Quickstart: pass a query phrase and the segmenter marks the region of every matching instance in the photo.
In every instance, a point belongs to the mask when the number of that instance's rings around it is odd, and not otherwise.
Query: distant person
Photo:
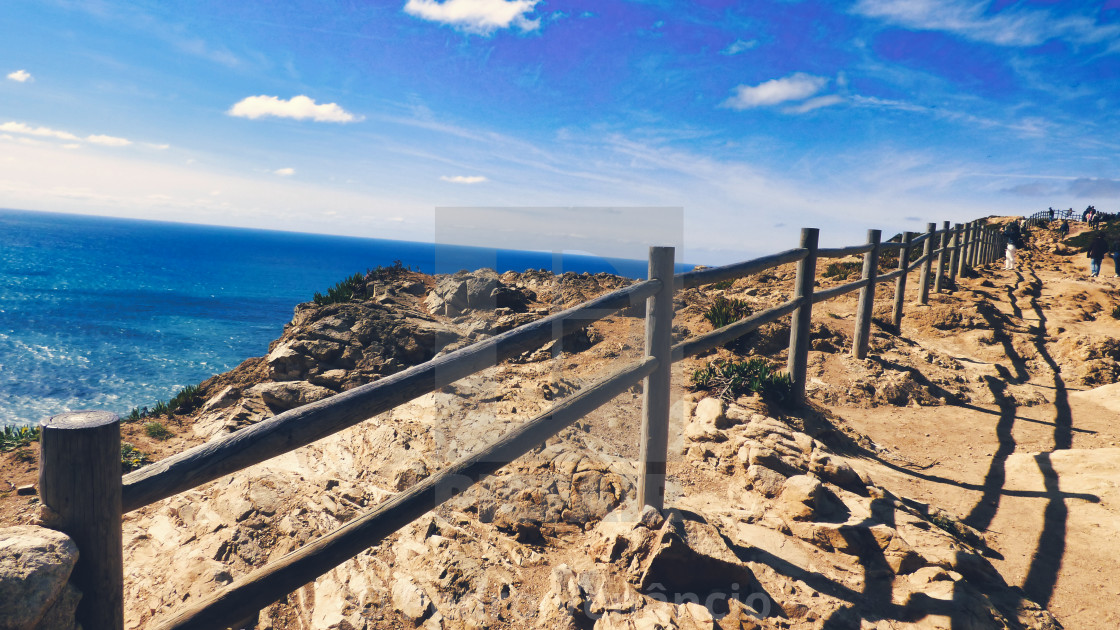
[[[1005,266],[1004,270],[1012,270],[1016,268],[1016,256],[1017,252],[1022,246],[1022,238],[1018,221],[1011,221],[1004,229],[1004,235],[1006,239]]]
[[[1068,219],[1063,219],[1060,224],[1059,229],[1059,233],[1063,239],[1064,238],[1067,237],[1069,233],[1070,227]]]
[[[1086,222],[1088,221],[1088,217],[1092,209],[1092,207],[1090,204],[1082,213],[1081,218],[1082,222]]]
[[[1053,222],[1055,217],[1055,212],[1054,210],[1051,206],[1048,210],[1048,212],[1049,222]]]
[[[1103,259],[1108,252],[1109,248],[1102,234],[1098,233],[1088,247],[1087,256],[1091,261],[1090,269],[1091,273],[1091,277],[1096,277],[1099,275],[1101,263]]]
[[[1114,275],[1111,277],[1120,278],[1120,241],[1114,241],[1111,247],[1111,251],[1109,255],[1113,258],[1114,266]]]

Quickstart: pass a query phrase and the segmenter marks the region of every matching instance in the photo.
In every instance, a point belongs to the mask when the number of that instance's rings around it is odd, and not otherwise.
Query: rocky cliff
[[[635,504],[640,397],[633,389],[465,493],[259,613],[260,628],[897,628],[1061,628],[1057,620],[993,565],[1005,556],[992,543],[993,534],[932,503],[889,490],[877,477],[910,467],[915,453],[898,453],[858,430],[844,415],[852,410],[904,409],[944,418],[962,407],[1032,407],[1053,401],[1030,380],[1053,364],[1087,386],[1116,381],[1114,341],[1087,329],[1040,342],[1038,324],[1023,323],[1022,306],[997,305],[1006,292],[1015,305],[1039,300],[1041,281],[1006,285],[990,271],[961,278],[955,292],[934,296],[929,307],[909,309],[901,334],[886,323],[890,287],[883,286],[869,360],[849,356],[855,296],[821,304],[814,316],[808,408],[794,412],[756,395],[728,397],[690,386],[692,372],[713,360],[752,356],[783,365],[789,323],[766,325],[739,344],[675,365],[667,510],[659,513]],[[418,482],[642,352],[643,321],[637,313],[621,313],[568,337],[459,381],[319,442],[127,515],[125,525],[127,626],[140,629],[335,528]],[[201,384],[207,401],[186,422],[198,441],[212,439],[283,411],[377,379],[629,283],[617,276],[536,272],[497,274],[485,270],[435,278],[407,272],[391,279],[370,278],[364,298],[325,306],[302,304],[268,354]],[[719,296],[739,300],[756,311],[789,298],[793,268],[781,268],[729,285],[679,293],[674,331],[677,339],[711,329],[703,314]],[[1099,291],[1087,291],[1082,299],[1059,305],[1074,318],[1100,318]],[[1060,243],[1039,240],[1038,251],[1060,257]],[[821,278],[822,288],[841,283],[841,278]]]

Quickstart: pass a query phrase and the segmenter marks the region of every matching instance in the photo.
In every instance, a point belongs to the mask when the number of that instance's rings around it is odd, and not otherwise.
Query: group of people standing
[[[1115,272],[1113,277],[1120,277],[1120,241],[1115,242],[1110,245],[1106,240],[1103,232],[1097,232],[1090,243],[1086,251],[1090,262],[1090,277],[1099,277],[1103,261],[1106,256],[1113,259]],[[1018,251],[1024,247],[1024,239],[1025,221],[1017,220],[1009,223],[1004,227],[1003,234],[1006,240],[1005,270],[1015,270]],[[1101,221],[1101,215],[1091,204],[1082,214],[1082,221],[1088,224],[1091,229],[1095,229]],[[1058,230],[1063,239],[1068,236],[1070,228],[1068,218],[1063,218]],[[1055,209],[1049,208],[1049,217],[1052,222],[1055,217]]]

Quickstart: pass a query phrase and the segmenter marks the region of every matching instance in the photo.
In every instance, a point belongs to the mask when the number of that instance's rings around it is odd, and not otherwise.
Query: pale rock
[[[786,477],[780,473],[760,464],[752,464],[747,468],[746,477],[749,488],[769,498],[773,498],[777,496],[781,493]]]
[[[565,563],[553,568],[549,581],[549,589],[542,598],[539,606],[537,627],[550,630],[576,630],[583,624],[578,621],[585,617],[584,607],[585,601],[575,572]]]
[[[252,396],[258,396],[271,408],[275,411],[281,411],[294,408],[332,396],[334,392],[326,388],[304,381],[285,381],[283,382],[271,382],[257,384],[246,390],[246,394]]]
[[[430,598],[416,583],[411,577],[405,576],[397,579],[392,586],[391,595],[394,608],[411,621],[416,622],[425,617],[432,605]]]
[[[34,526],[15,526],[0,529],[0,628],[7,630],[58,630],[75,627],[73,617],[80,595],[67,581],[78,558],[78,549],[71,539],[63,533]]]
[[[787,516],[796,521],[804,521],[813,520],[820,506],[820,502],[823,494],[823,486],[820,481],[807,475],[795,475],[785,480],[779,498],[781,507]]]
[[[227,386],[205,402],[200,411],[204,413],[227,407],[232,404],[237,400],[241,393],[239,389],[232,386]]]

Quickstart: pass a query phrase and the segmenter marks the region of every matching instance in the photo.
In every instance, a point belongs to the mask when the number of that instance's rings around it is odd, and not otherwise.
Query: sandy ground
[[[963,343],[952,335],[922,341],[955,357],[969,371],[996,371],[1008,377],[1003,382],[1031,387],[1045,403],[1022,407],[1010,396],[989,404],[928,408],[832,409],[886,451],[882,457],[865,459],[860,464],[876,481],[898,493],[945,508],[985,534],[991,548],[990,556],[1009,584],[1021,587],[1031,598],[1048,608],[1067,628],[1092,630],[1120,628],[1120,581],[1114,573],[1120,562],[1120,383],[1092,388],[1071,384],[1078,380],[1056,368],[1053,352],[1064,335],[1118,336],[1120,323],[1105,311],[1088,320],[1076,305],[1087,298],[1115,306],[1109,291],[1119,286],[1108,265],[1103,277],[1089,279],[1085,257],[1028,256],[1019,270],[1004,271],[1001,264],[978,270],[981,278],[965,280],[962,289],[990,282],[986,290],[1000,310],[1031,332],[1040,360],[1027,361],[1012,351],[994,363],[972,343]],[[1037,279],[1042,282],[1038,297],[1016,295],[1016,289]]]

